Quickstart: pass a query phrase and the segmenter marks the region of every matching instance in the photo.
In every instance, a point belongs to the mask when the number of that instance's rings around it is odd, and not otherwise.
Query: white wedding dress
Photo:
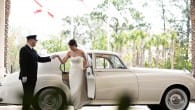
[[[70,70],[69,73],[69,79],[71,95],[73,105],[75,109],[79,109],[80,108],[84,105],[88,103],[89,103],[89,101],[87,97],[87,93],[86,80],[85,74],[83,72],[83,57],[79,56],[75,56],[77,57],[72,57],[70,58],[71,64]]]

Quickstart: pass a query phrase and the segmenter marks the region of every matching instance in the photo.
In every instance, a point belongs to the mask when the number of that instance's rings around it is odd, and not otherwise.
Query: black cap
[[[37,41],[39,40],[36,39],[37,35],[29,35],[25,38],[27,38],[27,40],[33,39]]]

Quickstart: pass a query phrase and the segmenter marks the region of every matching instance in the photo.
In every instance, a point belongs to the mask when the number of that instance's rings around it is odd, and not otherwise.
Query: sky
[[[62,21],[61,19],[65,16],[69,15],[70,16],[82,15],[83,14],[88,13],[101,2],[103,1],[101,0],[20,0],[20,2],[17,1],[19,0],[12,0],[11,3],[12,3],[11,8],[11,12],[9,20],[10,21],[10,25],[14,27],[19,27],[25,30],[22,31],[25,31],[24,36],[28,34],[32,34],[36,33],[36,34],[46,38],[51,34],[59,34],[62,28]],[[36,12],[37,10],[41,10],[41,12]],[[50,16],[48,12],[52,14]]]
[[[10,24],[12,26],[17,27],[21,27],[22,31],[24,31],[24,36],[30,34],[35,34],[35,33],[40,36],[41,36],[41,39],[47,39],[51,34],[56,35],[58,35],[62,29],[62,24],[63,24],[61,19],[65,16],[69,15],[70,16],[83,15],[81,14],[89,13],[95,7],[100,3],[104,1],[102,0],[20,0],[20,2],[17,1],[19,0],[11,0],[12,6],[11,4]],[[159,25],[161,21],[160,20],[160,16],[155,7],[156,4],[152,3],[150,3],[150,7],[148,8],[141,7],[141,5],[139,5],[143,3],[143,0],[132,0],[136,9],[139,9],[146,17],[146,21],[152,24],[152,31],[157,33],[161,31],[161,29]],[[41,12],[37,12],[40,11],[41,9]],[[48,13],[49,11],[50,15]]]

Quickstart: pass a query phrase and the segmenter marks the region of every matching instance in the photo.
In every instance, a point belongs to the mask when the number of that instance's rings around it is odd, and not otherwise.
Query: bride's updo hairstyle
[[[69,46],[76,46],[77,48],[77,43],[75,39],[71,39],[68,43]]]

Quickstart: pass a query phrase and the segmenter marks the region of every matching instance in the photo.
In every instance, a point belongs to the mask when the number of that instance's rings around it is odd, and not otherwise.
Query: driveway
[[[115,106],[86,106],[81,109],[82,110],[117,110],[117,107]],[[21,110],[21,106],[9,105],[11,106],[0,106],[0,110]],[[129,108],[133,108],[128,110],[150,110],[146,107],[148,106],[132,106]],[[195,103],[193,102],[192,102],[188,105],[190,106],[186,109],[189,110],[195,110]],[[73,108],[71,105],[68,110],[73,110]]]

